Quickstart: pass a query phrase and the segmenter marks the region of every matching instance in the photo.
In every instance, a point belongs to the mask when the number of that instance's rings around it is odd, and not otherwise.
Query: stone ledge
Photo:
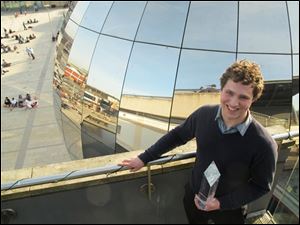
[[[43,184],[3,191],[1,191],[1,200],[9,200],[43,194],[86,187],[107,183],[143,177],[147,176],[147,165],[137,172],[131,172],[128,170],[121,171],[109,174],[110,175],[105,174],[90,176],[62,181]],[[125,159],[132,158],[138,155],[142,151],[132,151],[134,152],[129,152],[93,158],[74,161],[55,164],[51,164],[44,166],[22,169],[18,170],[1,172],[1,183],[13,182],[21,179],[42,177],[55,175],[73,171],[107,166],[112,165],[110,166],[116,165]],[[173,171],[192,167],[195,160],[194,158],[170,162],[162,165],[151,165],[151,175]],[[172,151],[173,155],[174,151]]]

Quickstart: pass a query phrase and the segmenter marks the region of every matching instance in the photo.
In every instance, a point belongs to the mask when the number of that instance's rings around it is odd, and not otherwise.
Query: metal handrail
[[[125,170],[129,170],[130,168],[125,166],[113,165],[114,166],[109,166],[93,168],[78,170],[63,173],[55,175],[39,177],[35,178],[27,178],[18,180],[14,182],[10,182],[1,184],[1,191],[5,191],[14,189],[24,187],[49,183],[54,183],[73,179],[80,178],[97,175],[106,174],[108,175],[116,172]],[[164,164],[169,162],[195,157],[196,153],[194,150],[193,152],[189,152],[177,154],[172,155],[160,158],[156,160],[150,162],[146,165],[157,165]],[[288,139],[294,137],[299,136],[299,131],[292,131],[273,135],[271,136],[276,140]]]

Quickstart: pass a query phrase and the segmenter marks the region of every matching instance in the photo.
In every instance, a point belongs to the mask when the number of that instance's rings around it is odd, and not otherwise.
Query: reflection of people
[[[249,108],[261,95],[263,90],[263,78],[258,65],[243,59],[232,64],[221,77],[221,90],[220,105],[210,105],[202,106],[194,112],[181,124],[164,136],[144,152],[137,157],[132,159],[123,160],[120,165],[129,167],[133,171],[137,171],[147,163],[157,158],[164,153],[183,144],[196,137],[197,147],[196,159],[191,178],[185,186],[184,206],[189,223],[206,223],[210,221],[217,223],[244,223],[243,206],[265,194],[270,191],[274,175],[277,156],[277,145],[265,128],[251,116]],[[197,194],[204,171],[213,160],[216,164],[221,175],[215,197],[208,200],[204,210],[200,210]]]

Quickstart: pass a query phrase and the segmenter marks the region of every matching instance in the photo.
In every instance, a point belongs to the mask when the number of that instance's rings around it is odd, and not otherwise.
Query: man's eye
[[[244,100],[248,100],[249,98],[246,96],[240,96],[240,99]]]

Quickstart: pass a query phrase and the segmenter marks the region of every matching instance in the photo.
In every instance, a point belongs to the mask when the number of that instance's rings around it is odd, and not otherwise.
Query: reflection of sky
[[[290,52],[286,10],[284,2],[240,2],[239,41],[238,51],[261,52]],[[176,72],[178,54],[179,50],[160,46],[143,45],[136,42],[130,61],[125,81],[124,93],[155,96],[171,96]],[[234,50],[236,35],[236,3],[230,2],[218,3],[222,5],[218,9],[215,2],[192,2],[184,42],[184,47],[199,47],[214,49]],[[220,89],[219,78],[225,70],[234,60],[234,54],[228,53],[182,50],[175,89],[197,89],[214,84]],[[181,43],[182,21],[185,21],[186,2],[175,3],[155,2],[149,2],[142,20],[137,39],[167,44]],[[88,84],[119,99],[128,51],[128,46],[115,42],[116,46],[103,40],[97,44],[103,48],[96,49],[91,70],[88,80]],[[291,59],[289,55],[245,54],[238,54],[239,59],[249,59],[261,65],[265,80],[291,80]],[[91,56],[97,39],[97,34],[79,27],[69,60],[78,67],[88,70]],[[126,27],[125,31],[121,30],[118,23],[119,19],[126,16],[127,7],[122,13],[121,3],[116,2],[113,6],[104,25],[105,31],[114,35],[126,36],[121,32],[129,32],[132,39],[137,25],[137,20],[131,17],[121,22],[131,21],[131,25]],[[93,15],[97,15],[95,6],[103,7],[98,3],[92,2],[86,11],[87,3],[81,4],[80,9],[90,15],[85,15],[81,25],[100,28],[99,21]],[[144,3],[132,3],[132,11],[139,18]],[[292,7],[296,4],[289,3],[292,12],[291,25],[300,23],[294,19],[299,18],[298,11]],[[299,56],[294,56],[294,75],[299,74]],[[74,34],[77,27],[73,24],[69,29]],[[294,34],[292,39],[299,39],[299,35]],[[229,19],[224,22],[223,27],[221,21],[225,18]],[[167,24],[171,18],[173,23]],[[201,15],[196,15],[201,10]],[[80,11],[74,11],[74,15]],[[172,18],[178,13],[178,17]]]
[[[181,54],[180,65],[177,78],[176,89],[198,89],[201,87],[205,88],[209,85],[215,84],[218,89],[220,89],[220,81],[219,79],[229,65],[230,66],[234,61],[235,59],[235,54],[221,53],[207,52],[203,51],[183,50]]]
[[[196,48],[215,49],[219,50],[236,51],[237,15],[237,2],[217,2],[213,1],[209,2],[205,1],[193,1],[190,8],[184,40],[183,46],[185,47]]]
[[[72,19],[79,24],[80,24],[80,22],[86,10],[90,3],[90,1],[78,1],[75,8],[74,7],[74,11],[72,13],[70,18]]]
[[[119,37],[121,37],[133,40],[136,34],[137,29],[146,3],[146,1],[115,1],[113,6],[108,16],[102,31],[102,33],[109,34]]]
[[[98,36],[98,34],[85,29],[80,27],[77,33],[70,53],[69,60],[72,64],[76,65],[76,67],[81,68],[87,71],[88,71],[89,66],[91,58],[92,55],[95,47]]]
[[[289,11],[291,28],[292,39],[293,47],[293,53],[299,53],[299,1],[287,1]]]
[[[238,51],[265,52],[290,53],[290,41],[289,36],[288,21],[285,2],[284,1],[272,2],[246,2],[240,1],[240,8],[239,35],[239,46]]]
[[[132,42],[122,40],[108,37],[104,36],[100,36],[96,49],[95,53],[93,57],[89,73],[87,83],[91,86],[97,89],[118,99],[120,99],[121,90],[124,78],[126,67],[132,44]]]
[[[67,25],[65,29],[66,34],[70,37],[74,39],[76,32],[78,28],[78,25],[73,22],[74,21],[69,20]]]
[[[180,46],[184,30],[184,26],[186,18],[188,7],[188,1],[148,1],[148,4],[141,22],[136,39],[140,41],[157,43],[175,46]]]
[[[123,93],[126,94],[141,95],[154,96],[158,96],[171,97],[173,93],[174,83],[178,58],[179,50],[172,48],[157,46],[135,43],[131,58],[129,64],[128,71],[126,76],[124,88]]]
[[[102,1],[100,2],[96,1],[92,1],[89,5],[83,18],[82,17],[81,25],[90,29],[100,32],[107,14],[112,4],[112,1]]]
[[[247,59],[255,62],[261,66],[261,68],[264,78],[264,80],[268,81],[273,80],[291,80],[292,76],[291,65],[291,56],[287,55],[268,55],[248,54],[239,54],[237,59]]]

